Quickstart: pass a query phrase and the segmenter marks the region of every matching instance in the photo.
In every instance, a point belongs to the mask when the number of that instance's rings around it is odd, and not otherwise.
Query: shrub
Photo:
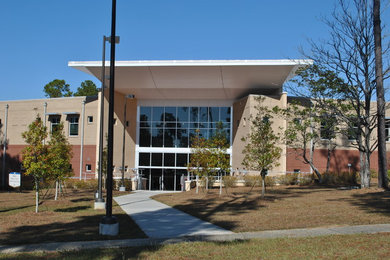
[[[113,183],[114,190],[119,190],[120,185],[121,187],[122,180],[120,179],[115,179],[114,178]],[[125,179],[124,181],[124,185],[127,191],[131,190],[132,188],[132,184],[130,179]]]
[[[298,176],[298,184],[302,186],[312,184],[313,182],[313,177],[315,177],[311,174],[302,174]]]
[[[357,174],[356,172],[339,172],[337,173],[333,172],[329,172],[327,173],[323,173],[322,176],[323,180],[323,184],[334,185],[357,185],[358,181]]]
[[[288,173],[284,175],[277,176],[277,181],[279,184],[286,185],[296,185],[298,182],[298,173]]]
[[[98,180],[96,179],[85,180],[73,179],[67,179],[63,181],[66,188],[77,189],[97,189],[98,185]]]
[[[244,182],[246,187],[259,186],[260,186],[261,182],[260,181],[260,177],[255,175],[245,175],[244,178]]]
[[[266,176],[265,179],[265,184],[267,187],[271,187],[275,186],[276,182],[275,177],[270,176]]]
[[[232,188],[236,186],[236,184],[237,178],[233,176],[224,176],[223,178],[222,176],[223,183],[226,189],[227,188]]]

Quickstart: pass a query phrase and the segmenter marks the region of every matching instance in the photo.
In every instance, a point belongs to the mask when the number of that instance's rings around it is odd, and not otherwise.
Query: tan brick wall
[[[233,169],[243,169],[242,162],[244,155],[242,151],[245,145],[241,140],[241,139],[249,133],[250,129],[250,115],[254,115],[257,113],[255,107],[257,103],[256,99],[257,95],[250,95],[234,103],[233,108],[233,145],[232,158],[233,156],[232,165]],[[262,105],[271,108],[275,106],[278,106],[282,108],[285,108],[287,104],[287,98],[286,93],[282,93],[281,95],[277,96],[267,97],[269,96],[261,96],[265,98]],[[286,170],[286,147],[281,140],[280,146],[282,149],[282,155],[278,162],[281,164],[270,171],[270,175],[274,175],[284,173]],[[273,126],[275,132],[280,132],[280,128],[285,129],[286,125],[286,121],[281,119],[275,119]]]

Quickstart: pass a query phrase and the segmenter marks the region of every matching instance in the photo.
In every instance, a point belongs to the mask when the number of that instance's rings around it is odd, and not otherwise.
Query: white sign
[[[20,187],[21,183],[21,174],[18,172],[12,172],[10,173],[9,174],[9,186],[14,187],[12,188]]]

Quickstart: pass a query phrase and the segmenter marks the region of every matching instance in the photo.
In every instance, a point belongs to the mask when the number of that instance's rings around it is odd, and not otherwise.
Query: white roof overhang
[[[273,94],[282,92],[283,84],[293,76],[296,70],[300,67],[312,64],[312,60],[173,60],[169,61],[115,61],[115,91],[124,94],[134,94],[137,99],[227,99],[234,100],[249,94]],[[102,61],[71,61],[67,64],[72,67],[92,75],[101,80],[101,75]],[[109,63],[107,60],[105,76],[109,74]]]

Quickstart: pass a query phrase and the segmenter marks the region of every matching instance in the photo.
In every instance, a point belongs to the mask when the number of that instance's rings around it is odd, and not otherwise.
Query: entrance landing
[[[224,235],[233,234],[233,232],[224,229],[208,222],[203,221],[197,218],[152,199],[149,197],[162,193],[172,193],[172,191],[136,191],[135,193],[113,198],[118,204],[138,225],[149,238],[170,238],[186,236],[211,235]]]

